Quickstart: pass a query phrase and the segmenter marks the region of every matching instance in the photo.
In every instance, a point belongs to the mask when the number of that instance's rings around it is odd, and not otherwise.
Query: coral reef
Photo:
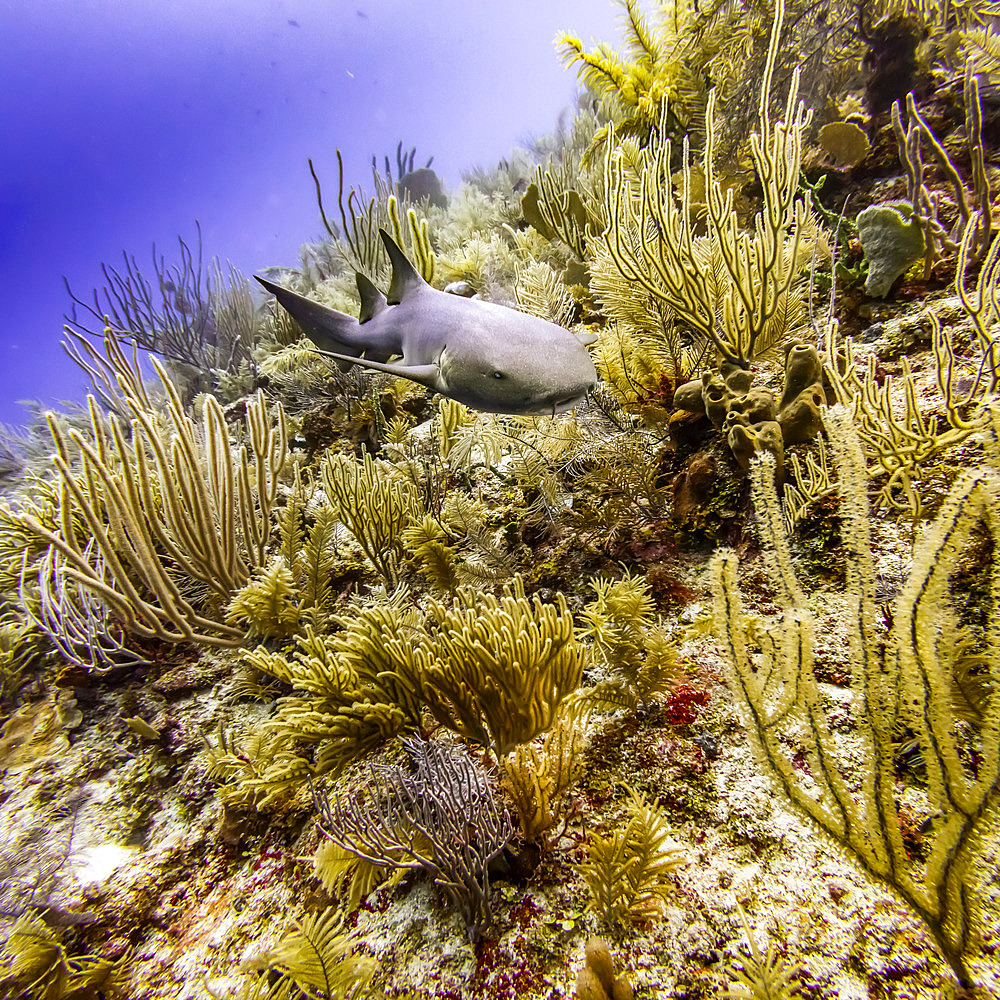
[[[492,748],[498,758],[551,728],[562,700],[579,686],[585,651],[575,637],[571,615],[561,593],[554,604],[543,603],[537,595],[530,600],[524,596],[523,582],[518,577],[499,598],[465,589],[450,605],[430,601],[432,658],[423,672],[424,693],[430,710],[440,724],[481,745]]]
[[[295,320],[269,303],[254,309],[244,281],[182,242],[176,268],[157,259],[151,281],[128,256],[91,302],[78,299],[66,346],[92,384],[86,404],[47,414],[3,442],[0,519],[0,992],[13,997],[274,1000],[435,997],[439,1000],[699,1000],[708,996],[982,1000],[999,994],[1000,767],[1000,241],[996,229],[998,41],[989,3],[657,4],[627,0],[621,45],[589,48],[569,33],[557,45],[585,86],[573,120],[447,193],[412,148],[373,162],[369,194],[340,176],[330,215],[311,163],[325,239],[304,245],[298,263],[260,272],[307,310]],[[499,368],[485,368],[490,390],[444,398],[391,372],[402,338],[361,344],[368,372],[313,350],[316,315],[371,333],[407,282],[453,316],[501,315],[558,337],[584,366],[588,391],[530,408],[498,405]]]
[[[983,519],[993,533],[1000,460],[1000,437],[992,438],[988,467],[959,476],[915,551],[910,578],[902,585],[892,617],[895,626],[890,637],[879,636],[874,609],[875,576],[868,525],[865,466],[859,441],[844,410],[831,410],[826,417],[836,454],[839,487],[844,494],[850,550],[846,593],[852,657],[855,737],[862,748],[860,790],[847,786],[818,694],[813,657],[815,629],[794,571],[777,499],[765,473],[758,472],[756,497],[771,552],[769,561],[779,605],[786,609],[782,642],[762,637],[763,665],[760,669],[748,658],[744,613],[735,590],[733,554],[722,551],[713,560],[717,628],[729,652],[731,684],[761,763],[788,799],[855,856],[864,869],[893,888],[923,918],[963,988],[974,984],[967,959],[977,904],[968,874],[982,845],[979,833],[1000,784],[992,746],[1000,740],[1000,716],[977,714],[971,732],[955,728],[954,690],[962,676],[954,662],[962,629],[958,612],[949,607],[954,554],[964,549],[973,525]],[[899,805],[882,791],[895,775],[893,729],[906,725],[919,745],[927,777],[926,810],[938,820],[928,837],[927,863],[914,871],[902,838]],[[801,748],[809,780],[802,782],[781,745],[781,728],[789,723],[809,734]],[[961,756],[970,749],[983,760],[970,769]],[[994,649],[995,610],[983,639]],[[994,410],[993,433],[1000,427]]]

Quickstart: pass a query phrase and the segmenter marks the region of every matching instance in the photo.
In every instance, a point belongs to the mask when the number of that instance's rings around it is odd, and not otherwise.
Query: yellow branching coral
[[[271,416],[261,393],[249,400],[246,417],[246,444],[238,445],[231,437],[221,405],[212,395],[205,396],[201,427],[189,417],[170,378],[154,358],[153,364],[166,392],[166,413],[161,417],[143,392],[126,392],[124,402],[131,410],[130,436],[117,421],[106,419],[90,396],[91,434],[62,430],[55,415],[47,414],[56,449],[54,461],[60,477],[59,528],[54,531],[30,516],[24,522],[63,557],[65,578],[97,595],[119,616],[130,633],[173,641],[195,640],[216,645],[236,645],[243,633],[201,609],[190,594],[200,587],[207,595],[207,606],[219,608],[264,564],[278,479],[287,457],[287,425],[280,404]]]
[[[394,586],[397,581],[398,563],[402,553],[402,532],[417,509],[415,494],[408,483],[392,476],[388,470],[366,453],[360,461],[343,455],[330,455],[323,466],[323,481],[338,518],[354,536],[364,553],[389,586]]]
[[[251,634],[262,636],[285,636],[294,634],[298,627],[300,618],[299,609],[293,599],[295,595],[294,577],[280,555],[259,571],[232,599],[226,609],[227,619],[232,622],[241,622],[247,625]]]
[[[712,343],[724,360],[746,367],[750,360],[795,328],[803,311],[799,278],[811,256],[817,231],[809,192],[798,193],[803,136],[812,116],[797,98],[799,72],[793,71],[783,119],[772,120],[770,109],[771,87],[784,11],[781,1],[776,10],[769,51],[761,85],[758,126],[750,141],[754,167],[763,189],[763,205],[747,229],[741,229],[732,194],[717,177],[713,154],[716,122],[714,91],[708,98],[705,148],[702,162],[705,183],[707,236],[697,235],[700,228],[693,206],[689,140],[684,141],[682,188],[678,196],[671,178],[671,142],[654,143],[634,157],[624,155],[611,127],[605,160],[605,193],[610,221],[602,240],[623,278],[666,303],[694,333]]]
[[[625,409],[633,412],[658,401],[665,404],[676,387],[688,372],[686,365],[671,358],[667,343],[662,336],[645,334],[637,329],[614,326],[602,330],[592,356],[601,379],[611,390]]]
[[[488,511],[484,503],[461,492],[453,491],[443,499],[441,514],[441,523],[451,538],[461,542],[468,550],[457,569],[461,583],[482,586],[510,578],[514,572],[513,560],[499,533],[491,529],[488,524]]]
[[[223,804],[230,806],[262,806],[297,782],[305,782],[310,772],[308,762],[295,753],[295,741],[289,736],[269,726],[259,726],[244,734],[239,734],[220,723],[214,738],[203,737],[205,761],[205,774],[208,780],[222,783],[216,794]]]
[[[628,575],[617,581],[593,579],[590,583],[596,598],[586,605],[581,614],[582,626],[578,633],[581,639],[592,641],[597,660],[607,665],[612,677],[591,688],[578,691],[580,702],[590,706],[634,709],[648,702],[653,696],[671,690],[678,673],[673,643],[669,639],[667,630],[655,613],[653,600],[646,578]]]
[[[973,348],[971,357],[962,357],[959,331],[941,320],[932,306],[923,313],[932,331],[937,380],[946,419],[942,427],[934,416],[922,412],[915,382],[911,376],[908,360],[903,357],[901,381],[887,375],[879,381],[872,365],[864,373],[855,359],[852,340],[838,337],[836,320],[829,324],[826,338],[828,347],[827,370],[839,402],[850,410],[868,459],[879,466],[869,475],[886,477],[879,493],[880,502],[919,515],[922,504],[914,483],[922,468],[950,449],[955,448],[983,428],[988,408],[1000,389],[1000,235],[994,236],[972,290],[966,287],[973,244],[980,229],[975,216],[967,223],[959,248],[955,288],[959,302],[971,327]],[[902,404],[895,402],[895,386],[902,381]]]
[[[315,853],[313,861],[316,874],[326,890],[341,902],[344,912],[349,914],[356,910],[365,896],[382,884],[392,885],[400,882],[407,873],[406,869],[400,868],[390,872],[383,866],[362,858],[331,840],[322,840]]]
[[[560,34],[556,40],[567,66],[577,65],[579,76],[595,94],[608,100],[617,119],[621,134],[634,135],[645,141],[659,130],[669,107],[670,125],[683,131],[701,131],[706,109],[707,52],[697,44],[698,8],[691,0],[670,0],[656,5],[657,16],[653,25],[641,9],[639,0],[623,0],[625,37],[625,55],[620,55],[609,44],[599,44],[593,52],[586,51],[580,39],[566,33]],[[729,34],[730,46],[738,42],[740,22],[736,22]],[[606,134],[602,131],[595,136],[594,146],[604,140]]]
[[[585,652],[574,636],[572,618],[563,595],[558,593],[555,604],[544,604],[537,596],[527,600],[521,579],[517,578],[505,588],[501,598],[464,587],[450,604],[430,602],[432,623],[428,630],[432,658],[424,673],[424,694],[436,720],[463,736],[492,749],[500,757],[552,727],[560,702],[579,685]]]
[[[436,259],[429,236],[427,219],[418,219],[414,208],[408,208],[406,215],[406,230],[410,236],[408,241],[404,239],[404,228],[400,221],[398,200],[393,196],[388,199],[387,206],[391,224],[393,237],[399,247],[409,246],[410,252],[418,271],[428,284],[433,283]]]
[[[958,431],[971,431],[979,427],[983,404],[994,399],[1000,387],[1000,234],[995,236],[985,255],[973,291],[966,287],[973,237],[977,238],[981,227],[975,217],[969,221],[959,247],[955,287],[964,311],[972,324],[975,348],[973,356],[962,366],[954,337],[943,329],[932,309],[925,314],[933,326],[935,356],[938,366],[938,377],[950,424]],[[966,377],[960,384],[962,367],[966,367]]]
[[[954,707],[956,682],[965,652],[960,614],[952,588],[961,555],[978,525],[988,533],[995,547],[1000,541],[1000,412],[991,408],[987,466],[966,470],[953,485],[940,510],[915,547],[911,571],[896,600],[887,634],[877,609],[865,462],[847,410],[835,407],[826,416],[843,504],[848,638],[852,664],[853,731],[849,761],[831,721],[815,675],[816,622],[796,575],[771,473],[763,462],[753,470],[755,504],[768,547],[768,566],[777,605],[785,610],[779,626],[759,633],[762,657],[751,653],[747,619],[736,584],[737,558],[730,550],[718,553],[712,563],[716,629],[727,654],[730,686],[745,723],[758,763],[784,797],[846,849],[870,876],[891,888],[924,922],[963,988],[970,989],[976,978],[970,955],[977,935],[977,863],[986,842],[983,829],[1000,797],[1000,701],[994,693],[984,711],[959,725]],[[903,840],[896,786],[894,729],[905,724],[920,750],[926,779],[926,860],[912,859]],[[1000,677],[1000,594],[994,569],[982,646],[987,677]]]
[[[574,156],[551,162],[545,170],[540,164],[536,169],[534,181],[529,185],[521,200],[521,207],[525,220],[547,239],[560,238],[581,261],[585,259],[590,236],[604,228],[605,220],[602,201],[590,189]]]
[[[545,261],[533,261],[523,267],[518,268],[516,277],[515,294],[518,305],[522,310],[568,328],[571,324],[576,307],[573,298],[558,270]]]
[[[582,617],[605,658],[614,659],[626,649],[632,651],[639,647],[643,630],[651,626],[655,619],[655,607],[647,580],[627,574],[621,580],[611,581],[595,578],[589,583],[597,598],[584,609]]]
[[[299,606],[303,613],[315,620],[322,621],[328,613],[334,597],[330,581],[335,562],[335,541],[336,520],[334,512],[327,507],[319,508],[306,538],[298,548],[291,539],[292,528],[288,521],[298,513],[293,504],[289,517],[283,518],[281,524],[283,553],[293,568],[293,573],[299,588]]]
[[[669,486],[663,482],[661,458],[656,437],[652,432],[644,430],[629,430],[593,442],[577,461],[582,470],[581,485],[590,496],[585,508],[577,502],[576,509],[611,532],[616,533],[665,514],[673,497]]]
[[[417,680],[426,668],[426,656],[421,647],[422,629],[419,614],[408,604],[406,591],[402,588],[387,599],[356,607],[337,618],[343,630],[330,637],[332,647],[347,668],[352,671],[362,685],[376,686],[384,692],[387,699],[400,706],[408,717],[415,720],[419,717],[420,695]]]
[[[388,269],[384,249],[378,235],[379,228],[389,231],[399,247],[403,248],[425,280],[431,284],[435,271],[435,256],[429,237],[427,219],[420,219],[404,198],[402,206],[406,211],[405,227],[400,217],[400,198],[390,192],[391,178],[387,179],[373,166],[372,175],[375,193],[366,200],[363,192],[351,187],[345,199],[343,161],[339,148],[336,153],[338,164],[338,206],[342,225],[340,231],[327,217],[323,204],[321,184],[311,159],[309,167],[315,186],[318,206],[324,226],[331,238],[338,241],[338,249],[350,267],[378,282],[385,276]]]
[[[226,800],[252,802],[262,808],[305,781],[309,775],[340,771],[352,758],[398,734],[412,730],[418,726],[422,701],[420,680],[431,662],[419,613],[405,604],[406,591],[401,589],[387,599],[352,608],[335,619],[342,629],[332,635],[319,635],[311,626],[295,636],[295,648],[279,652],[260,647],[244,654],[247,663],[293,687],[294,693],[279,700],[277,715],[243,740],[244,751],[233,737],[221,738],[210,754],[214,777],[231,784],[221,793]],[[309,761],[298,747],[316,746],[315,760]]]
[[[454,592],[459,584],[459,559],[457,551],[448,543],[448,534],[438,521],[430,514],[425,514],[422,519],[403,531],[403,541],[408,551],[419,561],[422,573],[429,579],[437,590],[449,593]]]
[[[583,752],[586,740],[584,728],[577,719],[563,715],[546,734],[541,746],[530,744],[519,746],[502,763],[502,785],[514,801],[524,841],[531,843],[544,842],[545,835],[563,818],[567,794],[581,773],[583,766]]]
[[[3,949],[8,959],[9,975],[0,980],[0,984],[18,988],[17,996],[30,1000],[65,1000],[75,997],[93,995],[98,991],[105,991],[107,995],[114,995],[121,984],[121,972],[119,964],[93,955],[69,956],[61,942],[59,933],[48,926],[38,915],[22,915],[10,932]]]
[[[375,960],[358,952],[358,943],[344,928],[343,914],[334,907],[293,920],[293,929],[287,932],[270,948],[243,963],[242,971],[256,973],[238,995],[238,1000],[287,1000],[292,996],[322,997],[326,1000],[358,1000],[367,994],[368,985],[378,967]]]
[[[506,466],[527,498],[533,498],[524,510],[526,514],[542,513],[550,517],[557,512],[565,511],[571,502],[566,473],[587,443],[587,438],[574,411],[552,417],[537,418],[523,417],[504,422],[502,429],[506,436],[509,455]]]
[[[623,405],[633,410],[651,400],[669,402],[676,387],[691,377],[706,357],[705,338],[690,338],[688,329],[682,329],[675,312],[668,303],[637,284],[625,279],[601,239],[592,240],[593,253],[589,265],[591,290],[609,321],[602,331],[591,354],[602,380],[608,385]]]
[[[748,947],[739,949],[728,969],[730,984],[728,989],[723,995],[732,1000],[793,1000],[806,995],[797,982],[798,967],[793,961],[782,955],[775,941],[769,939],[766,951],[759,945],[742,908],[737,904]]]
[[[452,449],[460,438],[460,432],[476,422],[476,414],[463,404],[447,397],[441,397],[438,408],[438,415],[436,426],[439,442],[441,460],[448,461]]]
[[[627,922],[642,923],[660,916],[672,884],[667,875],[684,862],[683,849],[671,843],[671,832],[664,812],[634,790],[630,790],[626,808],[628,820],[607,836],[595,835],[590,842],[587,860],[580,867],[580,872],[591,893],[589,908],[595,911],[606,924],[613,925]]]
[[[1000,72],[1000,38],[995,29],[995,25],[971,27],[961,33],[961,41],[968,58],[968,63],[995,82]]]
[[[328,506],[321,506],[312,517],[307,512],[315,490],[311,482],[304,482],[296,468],[296,482],[277,518],[280,543],[278,551],[232,599],[227,608],[227,621],[243,623],[254,637],[290,637],[306,623],[322,629],[330,621],[334,596],[331,586],[331,575],[337,562],[336,537],[338,525],[335,511]]]
[[[923,239],[925,278],[929,277],[934,262],[942,256],[942,251],[953,252],[957,249],[957,233],[975,221],[974,258],[980,258],[989,246],[992,236],[992,195],[986,171],[982,132],[983,118],[978,78],[973,72],[972,60],[966,63],[964,87],[966,146],[971,166],[971,200],[964,183],[948,152],[920,113],[913,91],[907,95],[906,104],[908,121],[904,129],[899,101],[893,102],[892,122],[898,144],[900,160],[906,169],[908,184],[907,198],[912,210],[912,223],[918,227]],[[940,195],[932,193],[924,183],[925,166],[922,150],[924,141],[928,145],[940,171],[951,188],[953,201],[959,217],[947,228],[938,217]]]
[[[832,493],[834,489],[834,481],[831,476],[828,460],[828,450],[823,439],[818,438],[816,454],[809,452],[802,456],[796,453],[791,454],[789,464],[793,475],[786,481],[782,501],[782,506],[786,527],[789,533],[793,532],[798,521],[813,502]]]

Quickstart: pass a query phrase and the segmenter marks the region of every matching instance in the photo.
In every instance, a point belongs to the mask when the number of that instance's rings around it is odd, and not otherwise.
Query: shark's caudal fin
[[[352,359],[365,348],[359,341],[359,324],[353,317],[308,299],[288,289],[255,275],[256,280],[268,291],[272,293],[280,304],[298,323],[314,343],[322,350],[348,356]]]
[[[398,245],[384,229],[380,229],[379,233],[389,257],[392,268],[392,277],[386,301],[391,305],[397,304],[410,293],[428,285],[417,271]]]
[[[324,356],[330,357],[338,361],[359,365],[368,369],[394,375],[408,379],[436,392],[441,392],[445,391],[439,367],[435,364],[409,366],[402,364],[382,363],[365,358],[358,358],[332,352],[323,352]]]

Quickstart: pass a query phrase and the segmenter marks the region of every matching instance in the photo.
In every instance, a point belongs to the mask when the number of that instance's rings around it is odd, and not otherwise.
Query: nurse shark
[[[384,297],[365,275],[356,274],[362,309],[358,320],[257,276],[257,280],[271,292],[321,350],[336,360],[403,377],[476,409],[489,412],[520,415],[554,414],[580,403],[597,381],[596,370],[583,341],[561,326],[504,306],[441,292],[426,283],[387,232],[379,230],[393,269],[388,295]]]

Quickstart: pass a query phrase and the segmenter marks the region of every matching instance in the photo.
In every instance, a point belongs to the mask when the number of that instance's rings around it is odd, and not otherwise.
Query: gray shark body
[[[357,275],[362,310],[358,320],[258,277],[259,281],[295,319],[317,346],[336,360],[404,377],[474,408],[490,412],[512,414],[542,414],[563,411],[581,402],[596,382],[596,371],[584,344],[565,328],[503,306],[444,293],[428,286],[389,235],[380,231],[394,270],[387,298],[363,275]]]

